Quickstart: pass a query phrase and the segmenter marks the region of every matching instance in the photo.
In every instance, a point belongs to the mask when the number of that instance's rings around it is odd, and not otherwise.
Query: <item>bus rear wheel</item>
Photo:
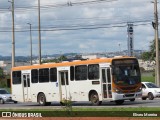
[[[98,92],[93,91],[95,92],[91,92],[90,97],[91,104],[96,106],[101,104],[102,102],[103,101],[99,101],[99,97],[97,93]]]
[[[44,93],[40,93],[38,96],[38,102],[40,106],[52,105],[51,104],[51,102],[46,102],[46,98]]]

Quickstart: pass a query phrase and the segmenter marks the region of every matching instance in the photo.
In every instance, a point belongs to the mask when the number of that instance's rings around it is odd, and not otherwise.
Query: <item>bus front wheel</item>
[[[135,101],[135,98],[129,100],[132,102]]]
[[[96,105],[96,106],[101,104],[102,102],[103,101],[99,101],[99,97],[97,93],[98,92],[93,91],[95,92],[91,92],[90,95],[90,100],[92,104],[92,105]]]
[[[124,102],[124,100],[117,100],[114,102],[118,105],[122,105]]]

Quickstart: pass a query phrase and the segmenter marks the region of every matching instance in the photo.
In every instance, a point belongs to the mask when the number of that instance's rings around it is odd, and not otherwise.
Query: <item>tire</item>
[[[46,106],[47,105],[46,98],[44,94],[45,93],[40,93],[38,96],[38,102],[40,106]]]
[[[3,99],[0,99],[0,103],[3,104],[5,103]]]
[[[65,103],[64,102],[60,102],[61,106],[65,106]]]
[[[13,102],[16,104],[19,102],[15,101]]]
[[[50,106],[51,104],[51,102],[46,102],[46,106]]]
[[[134,100],[135,102],[135,98],[129,100],[133,102]]]
[[[149,100],[153,100],[154,98],[153,93],[148,93],[148,96]]]
[[[122,105],[124,102],[124,100],[117,100],[115,101],[116,105]]]
[[[147,98],[146,97],[142,97],[142,100],[146,100]]]
[[[91,104],[94,106],[97,106],[101,104],[102,102],[103,101],[99,101],[99,97],[97,93],[98,92],[93,91],[95,92],[91,92],[90,97]]]

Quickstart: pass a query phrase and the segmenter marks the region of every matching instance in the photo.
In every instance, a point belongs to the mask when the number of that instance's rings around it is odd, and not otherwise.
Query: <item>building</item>
[[[10,74],[11,69],[12,65],[12,62],[10,61],[0,61],[0,66],[3,70],[4,74],[6,75]],[[25,66],[30,64],[31,63],[23,62],[15,62],[15,65],[18,66]]]

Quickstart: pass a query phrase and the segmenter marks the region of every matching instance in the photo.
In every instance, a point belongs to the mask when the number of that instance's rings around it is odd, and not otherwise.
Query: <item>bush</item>
[[[3,88],[5,87],[6,89],[7,85],[7,84],[5,80],[0,80],[0,87]]]

